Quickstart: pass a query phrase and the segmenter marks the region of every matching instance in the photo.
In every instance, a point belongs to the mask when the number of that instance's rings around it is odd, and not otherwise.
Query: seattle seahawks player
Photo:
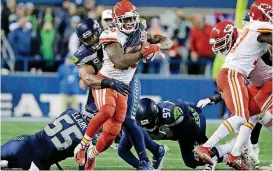
[[[34,134],[30,135],[21,135],[11,139],[7,142],[1,146],[1,168],[18,168],[34,170],[49,170],[52,165],[57,163],[69,157],[73,157],[73,152],[75,147],[81,140],[86,130],[87,125],[91,118],[81,113],[75,109],[71,108],[72,109],[68,109],[52,122],[46,125],[44,129]]]
[[[138,111],[136,115],[136,119],[140,126],[144,128],[149,134],[151,138],[159,140],[171,140],[178,141],[180,148],[182,157],[184,161],[185,165],[191,168],[195,168],[198,166],[205,164],[201,161],[197,160],[192,152],[196,144],[201,144],[207,140],[206,133],[206,123],[204,115],[201,114],[201,109],[190,103],[182,101],[180,99],[173,102],[169,101],[164,101],[157,104],[152,100],[148,98],[140,99]],[[218,162],[222,161],[224,157],[219,157],[217,148],[213,148],[215,154]],[[145,146],[148,148],[148,145]]]
[[[103,58],[103,53],[101,45],[99,43],[99,37],[102,30],[100,26],[97,21],[90,18],[85,18],[77,25],[76,29],[76,33],[79,39],[82,44],[79,48],[74,54],[73,58],[73,62],[78,66],[80,78],[86,87],[91,88],[99,89],[110,88],[119,92],[123,95],[130,93],[130,88],[125,84],[121,82],[114,79],[110,79],[106,78],[102,79],[96,75],[98,71],[102,68]],[[86,111],[91,113],[95,113],[97,112],[92,94],[92,90],[90,89],[86,106]]]

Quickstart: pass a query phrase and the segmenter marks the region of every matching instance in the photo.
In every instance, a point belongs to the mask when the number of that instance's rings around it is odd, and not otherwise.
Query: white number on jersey
[[[169,117],[171,117],[170,109],[168,108],[163,108],[163,118],[165,118],[165,119]]]
[[[72,140],[70,136],[72,134],[74,134],[79,140],[83,137],[81,132],[77,126],[75,125],[69,127],[69,128],[62,130],[63,128],[63,126],[61,122],[62,120],[69,124],[74,124],[74,121],[68,116],[70,115],[64,115],[60,117],[53,122],[54,127],[52,128],[49,127],[49,125],[46,126],[44,130],[48,136],[53,136],[51,139],[52,142],[58,150],[62,150],[66,149],[72,145]],[[61,135],[65,141],[63,143],[58,139],[57,134]]]

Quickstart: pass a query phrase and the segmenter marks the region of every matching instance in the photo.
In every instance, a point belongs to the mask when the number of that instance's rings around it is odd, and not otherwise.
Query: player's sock
[[[144,137],[140,129],[137,125],[135,121],[136,120],[126,118],[124,122],[123,121],[123,125],[124,131],[125,131],[127,135],[129,135],[131,141],[134,146],[135,149],[138,155],[140,161],[144,160],[148,162],[149,162],[149,159],[147,155],[145,144]]]
[[[221,140],[225,137],[231,132],[237,132],[242,124],[243,124],[247,121],[245,119],[239,116],[232,116],[223,122],[214,133],[208,140],[205,144],[203,144],[204,147],[208,147],[212,148],[213,147]]]
[[[90,149],[88,150],[88,154],[87,154],[89,158],[94,158],[99,155],[99,153],[96,148],[96,146],[94,146],[90,147]]]
[[[148,150],[154,155],[157,155],[160,145],[156,143],[156,142],[152,140],[146,131],[142,128],[140,128],[144,137],[145,145]]]
[[[103,152],[104,151],[109,148],[114,141],[116,136],[109,133],[105,131],[104,130],[102,134],[99,138],[96,145],[96,150],[95,152],[94,150],[94,155],[96,155],[96,151],[99,153]]]
[[[253,130],[254,126],[248,122],[245,123],[245,124],[241,126],[240,130],[238,135],[234,146],[231,152],[231,153],[233,156],[237,156],[241,155],[241,151],[242,151],[244,145],[247,145],[250,139],[251,131]]]
[[[263,125],[272,133],[272,110],[268,110],[268,111],[264,113],[266,114],[264,114],[260,117],[259,122],[260,123]]]
[[[236,139],[232,139],[232,140],[222,145],[217,146],[215,147],[217,150],[219,157],[221,157],[231,152],[232,149],[236,141]]]
[[[258,141],[260,133],[262,126],[262,124],[258,123],[257,123],[254,128],[251,134],[251,142],[253,145],[258,143]]]
[[[90,140],[91,142],[92,136],[93,138],[102,126],[114,113],[115,112],[115,108],[113,106],[109,105],[105,104],[107,105],[103,105],[97,115],[92,118],[89,123],[85,134],[84,138],[83,138],[81,143],[84,144],[89,144]]]

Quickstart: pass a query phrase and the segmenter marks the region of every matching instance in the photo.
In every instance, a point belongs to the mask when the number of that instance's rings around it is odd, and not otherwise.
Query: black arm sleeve
[[[209,97],[209,99],[213,102],[215,103],[213,104],[216,104],[220,102],[221,100],[222,102],[222,98],[220,92],[216,91],[215,91],[213,96]]]
[[[268,66],[272,66],[272,57],[269,51],[269,49],[265,54],[261,55],[263,56],[261,57],[265,64],[270,65]]]

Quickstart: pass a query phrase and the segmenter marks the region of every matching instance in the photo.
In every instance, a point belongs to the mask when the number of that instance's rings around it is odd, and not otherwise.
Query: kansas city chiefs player
[[[247,86],[249,97],[249,109],[250,117],[249,122],[254,125],[257,121],[263,125],[272,133],[272,116],[269,112],[265,113],[265,111],[272,107],[272,102],[270,102],[272,99],[272,66],[267,65],[268,61],[271,57],[271,50],[268,50],[262,57],[262,58],[258,60],[256,65],[249,75],[248,79],[251,83]],[[216,54],[220,52],[221,53],[226,54],[230,51],[236,40],[238,36],[238,32],[236,27],[230,22],[225,21],[217,24],[212,31],[210,37],[210,41],[213,50]],[[217,103],[222,100],[221,96],[217,92],[217,94],[213,96],[199,101],[196,107],[204,107],[208,104],[213,104]],[[256,159],[255,165],[259,164],[258,158],[254,153],[251,157]],[[237,129],[233,131],[238,131]],[[253,131],[252,133],[251,137],[253,135]],[[250,163],[247,164],[250,165]]]
[[[245,81],[256,66],[262,55],[267,52],[268,44],[272,44],[272,12],[268,9],[272,9],[272,0],[257,0],[251,5],[250,14],[252,21],[243,28],[242,33],[238,38],[227,55],[226,60],[217,78],[217,85],[221,92],[227,106],[231,110],[232,115],[229,119],[225,120],[205,144],[196,148],[195,151],[198,156],[207,163],[211,163],[211,147],[212,147],[223,138],[228,135],[230,131],[235,130],[239,131],[238,137],[232,150],[228,157],[227,163],[232,167],[238,169],[247,169],[247,167],[241,158],[241,152],[242,146],[246,144],[249,139],[253,126],[249,119],[249,103],[250,95],[246,86]],[[263,110],[265,111],[269,108]]]
[[[146,59],[160,52],[161,49],[168,49],[172,46],[172,42],[168,39],[159,35],[152,37],[153,36],[148,36],[140,22],[139,14],[137,9],[131,2],[123,0],[118,2],[113,8],[113,14],[114,25],[110,25],[107,29],[102,32],[100,36],[100,42],[103,46],[104,60],[102,68],[97,75],[103,78],[107,78],[111,79],[114,78],[119,81],[129,84],[133,77],[139,60],[142,59]],[[90,147],[87,153],[88,159],[86,165],[86,169],[91,170],[95,169],[95,157],[105,150],[111,145],[115,138],[121,130],[121,126],[125,118],[127,107],[127,96],[122,95],[116,91],[106,88],[101,91],[99,90],[93,90],[93,97],[94,95],[96,105],[99,110],[98,114],[88,123],[93,126],[88,127],[85,135],[82,141],[83,147],[86,147],[101,127],[103,125],[103,130],[102,134],[99,138],[96,147]],[[85,154],[86,148],[83,148],[78,151],[78,162],[83,165],[85,162]]]

